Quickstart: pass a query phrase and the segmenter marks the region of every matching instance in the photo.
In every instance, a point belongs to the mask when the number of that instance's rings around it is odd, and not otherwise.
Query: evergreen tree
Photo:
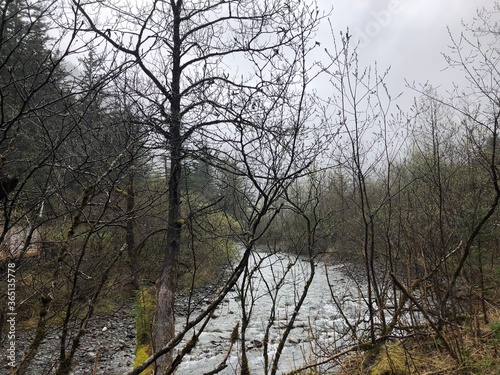
[[[19,0],[6,1],[0,11],[0,153],[6,157],[11,172],[19,175],[24,174],[32,168],[43,155],[47,155],[47,148],[53,149],[61,136],[57,131],[60,115],[64,114],[67,104],[60,100],[64,97],[63,82],[65,74],[59,63],[60,61],[49,46],[48,27],[45,17],[50,7],[43,2],[23,2]]]

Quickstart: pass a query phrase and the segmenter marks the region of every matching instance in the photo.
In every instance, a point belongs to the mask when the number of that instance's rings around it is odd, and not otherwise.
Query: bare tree
[[[169,160],[167,180],[168,190],[168,226],[162,271],[157,286],[157,307],[154,331],[154,349],[157,354],[176,343],[173,304],[175,299],[179,257],[182,241],[182,228],[185,222],[181,208],[181,184],[183,164],[187,156],[205,159],[216,166],[221,158],[238,167],[231,172],[247,176],[256,197],[249,212],[250,231],[243,239],[247,253],[251,250],[263,216],[267,213],[290,179],[299,174],[311,156],[303,142],[307,115],[304,107],[305,87],[314,74],[307,76],[304,57],[314,45],[309,42],[320,17],[317,7],[296,1],[218,1],[214,2],[173,0],[169,2],[156,1],[147,5],[99,4],[74,1],[74,5],[82,15],[91,37],[120,52],[124,62],[138,65],[150,84],[147,90],[137,93],[137,100],[147,113],[150,127],[160,136]],[[173,361],[171,355],[156,358],[156,374],[170,373],[169,364]]]

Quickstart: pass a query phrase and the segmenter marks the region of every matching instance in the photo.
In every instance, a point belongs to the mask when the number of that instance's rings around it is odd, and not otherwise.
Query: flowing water
[[[276,349],[311,271],[308,260],[281,254],[271,254],[258,252],[253,254],[249,269],[255,270],[242,289],[240,281],[239,286],[230,293],[214,314],[216,318],[211,321],[200,337],[198,345],[184,360],[176,374],[183,375],[199,375],[216,368],[226,356],[229,348],[231,331],[241,320],[243,311],[241,294],[243,290],[248,292],[244,305],[247,313],[251,311],[250,322],[246,332],[247,354],[252,374],[264,374],[265,363],[262,343],[271,312],[274,311],[273,323],[269,338],[268,357],[272,360],[276,354]],[[314,279],[281,354],[278,374],[284,373],[312,361],[322,355],[328,356],[328,351],[348,343],[340,336],[346,329],[345,317],[352,321],[360,319],[365,313],[365,306],[359,292],[363,287],[355,283],[353,278],[348,276],[343,266],[327,266],[321,262],[316,263]],[[225,369],[219,373],[225,375],[236,374],[240,368],[241,348],[239,343],[233,347]],[[333,296],[342,305],[341,311],[335,302]]]

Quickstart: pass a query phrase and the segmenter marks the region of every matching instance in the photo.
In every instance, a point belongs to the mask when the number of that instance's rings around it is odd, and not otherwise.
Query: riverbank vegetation
[[[0,265],[3,284],[15,285],[14,305],[5,287],[0,294],[0,343],[7,344],[9,312],[16,311],[18,326],[32,329],[32,341],[24,353],[16,353],[14,373],[27,374],[47,335],[56,332],[60,348],[40,374],[70,374],[92,318],[137,303],[137,347],[133,373],[171,374],[193,350],[231,291],[237,294],[240,318],[236,327],[228,327],[227,353],[207,375],[223,371],[235,355],[234,372],[252,374],[250,350],[259,346],[265,375],[280,373],[281,360],[319,267],[343,264],[358,294],[349,297],[329,279],[328,305],[335,307],[328,330],[319,332],[312,321],[306,339],[309,349],[296,373],[402,374],[411,373],[499,373],[500,335],[500,219],[499,144],[500,98],[498,29],[499,5],[480,11],[460,36],[450,35],[450,49],[443,52],[450,69],[455,69],[469,84],[446,94],[429,84],[409,86],[416,98],[412,108],[400,108],[385,84],[388,73],[360,62],[350,33],[332,34],[328,49],[315,40],[317,28],[329,20],[316,4],[297,0],[156,2],[115,7],[111,2],[71,1],[64,6],[43,0],[12,0],[0,4],[0,192],[2,205]],[[260,340],[250,337],[260,282],[270,301]],[[271,280],[261,271],[270,257],[251,261],[256,251],[269,254],[290,254],[287,262],[280,258]],[[182,293],[187,302],[180,308],[174,304]],[[299,263],[306,271],[296,275],[292,268]],[[15,281],[8,271],[15,268]]]
[[[359,356],[350,357],[344,373],[376,374],[439,373],[497,373],[499,365],[495,332],[498,317],[499,255],[498,205],[500,194],[498,182],[498,112],[497,64],[489,58],[498,54],[495,44],[484,44],[463,34],[459,40],[452,39],[452,50],[447,58],[451,66],[463,68],[472,86],[469,92],[456,90],[449,99],[442,98],[430,85],[413,88],[423,96],[414,104],[412,117],[406,119],[408,125],[384,111],[391,98],[375,81],[370,83],[370,70],[358,75],[357,60],[348,55],[341,66],[355,66],[336,82],[343,98],[347,98],[338,109],[339,117],[346,118],[358,113],[366,98],[371,96],[370,109],[360,121],[353,117],[349,125],[340,121],[345,143],[337,144],[338,169],[321,177],[321,188],[327,213],[317,217],[318,210],[310,212],[326,227],[327,245],[318,247],[319,251],[331,253],[335,260],[348,262],[355,259],[362,263],[367,284],[365,292],[368,328],[363,320],[346,322],[347,327],[356,324],[362,325],[368,349]],[[486,25],[476,24],[469,31],[485,37]],[[380,131],[366,142],[365,134],[375,130]],[[483,12],[481,20],[492,13]],[[288,220],[284,215],[275,222]],[[357,342],[357,333],[353,333],[353,340]],[[330,356],[337,358],[335,350]]]

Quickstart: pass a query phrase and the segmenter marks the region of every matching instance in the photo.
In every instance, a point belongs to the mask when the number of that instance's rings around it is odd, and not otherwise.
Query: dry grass
[[[500,374],[500,310],[490,315],[490,324],[474,322],[466,326],[455,326],[447,330],[445,336],[455,351],[457,359],[444,350],[441,344],[430,336],[415,339],[387,342],[371,350],[357,353],[345,357],[341,363],[337,375],[404,375],[408,374],[431,375],[449,375],[464,374],[496,375]]]

